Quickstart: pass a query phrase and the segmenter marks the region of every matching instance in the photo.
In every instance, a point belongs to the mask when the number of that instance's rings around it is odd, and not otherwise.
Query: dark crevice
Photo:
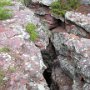
[[[47,67],[47,68],[43,73],[43,75],[49,87],[51,87],[52,81],[52,69],[53,65],[52,67],[54,61],[57,57],[54,46],[53,45],[51,41],[49,39],[49,45],[48,45],[46,50],[43,50],[41,51],[43,59],[44,62]]]
[[[41,51],[43,59],[44,62],[47,67],[51,67],[53,62],[57,57],[57,55],[54,47],[51,41],[49,39],[49,44],[46,49]]]
[[[50,67],[49,69],[48,67],[43,73],[43,75],[48,85],[48,87],[50,87],[52,82],[51,73]]]

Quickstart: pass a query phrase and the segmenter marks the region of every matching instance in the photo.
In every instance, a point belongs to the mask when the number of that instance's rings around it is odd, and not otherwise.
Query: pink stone
[[[0,33],[4,32],[5,30],[5,28],[4,27],[0,25]]]
[[[5,32],[6,36],[6,37],[10,38],[13,37],[18,34],[18,33],[12,30],[9,30]]]
[[[21,48],[19,47],[23,44],[23,40],[22,39],[18,37],[15,37],[8,40],[8,45],[13,48]]]

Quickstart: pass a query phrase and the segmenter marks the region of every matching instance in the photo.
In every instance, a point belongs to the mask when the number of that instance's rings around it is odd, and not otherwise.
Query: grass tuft
[[[38,33],[36,31],[36,26],[32,23],[28,23],[26,26],[26,31],[29,33],[30,37],[31,40],[34,41],[37,39],[38,35]]]
[[[9,0],[0,0],[0,7],[7,6],[13,5],[12,4],[10,0]]]
[[[78,8],[78,7],[80,4],[81,3],[77,0],[67,0],[66,2],[63,0],[58,1],[60,0],[57,1],[52,3],[50,7],[51,7],[51,11],[54,15],[55,14],[65,17],[64,16],[66,12],[66,11],[71,10]]]
[[[12,11],[11,10],[0,7],[0,20],[4,20],[8,19],[12,17]]]
[[[6,6],[12,5],[11,1],[9,0],[0,0],[0,20],[4,20],[8,19],[12,17],[12,11],[8,9],[3,8]]]

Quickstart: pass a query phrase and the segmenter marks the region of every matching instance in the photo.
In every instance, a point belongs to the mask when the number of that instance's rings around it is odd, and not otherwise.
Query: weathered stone
[[[63,63],[61,62],[60,61],[61,65],[62,66],[64,67],[62,68],[67,70],[67,71],[69,70],[69,73],[72,74],[70,73],[73,69],[73,71],[79,75],[81,75],[81,78],[82,76],[84,80],[89,83],[90,81],[90,76],[89,72],[90,74],[90,68],[89,70],[90,66],[90,63],[89,58],[90,60],[90,55],[88,54],[90,54],[89,50],[90,46],[90,40],[88,39],[80,38],[77,36],[70,34],[70,35],[66,33],[53,33],[52,38],[53,39],[51,39],[57,52],[58,52],[58,55],[63,55],[66,59],[62,59]],[[67,64],[64,63],[67,63],[63,61],[67,60],[67,62],[71,65],[68,66],[72,65],[76,67],[71,70],[70,71],[69,69],[71,68],[68,68]],[[74,76],[76,74],[73,74],[73,78]],[[69,59],[70,61],[69,63],[68,61]]]
[[[42,43],[44,49],[46,48],[49,42],[49,37],[48,30],[45,26],[41,24],[40,19],[35,16],[33,11],[26,8],[22,9],[23,5],[22,4],[15,1],[14,1],[13,5],[7,8],[13,10],[13,14],[14,16],[10,19],[3,21],[0,22],[1,23],[0,28],[0,50],[1,48],[0,55],[0,72],[2,69],[4,78],[2,77],[2,84],[0,80],[0,90],[49,90],[49,89],[45,80],[43,76],[43,72],[46,68],[46,67],[43,62],[42,56],[40,50],[41,49],[39,46],[39,48],[34,45],[38,43],[39,42],[34,42],[30,40],[30,36],[25,30],[25,26],[26,28],[27,23],[34,23],[37,27],[37,31],[39,35],[39,37],[38,39],[40,43]],[[10,50],[8,51],[4,50],[7,48]],[[5,49],[2,49],[4,48],[5,46]],[[3,48],[2,47],[3,45]]]
[[[61,69],[72,79],[76,78],[75,77],[75,69],[74,65],[70,62],[70,58],[69,60],[66,58],[62,56],[58,56],[59,61]]]
[[[66,11],[65,17],[66,19],[72,22],[86,30],[89,34],[90,32],[90,17],[87,15],[82,14],[77,12],[69,11],[67,13]]]
[[[63,23],[65,21],[64,17],[60,16],[61,15],[53,14],[54,13],[50,14],[56,19],[60,19]]]
[[[50,88],[52,89],[50,90],[72,90],[72,81],[64,72],[60,67],[60,65],[58,61],[59,60],[55,60],[54,64],[53,62],[52,75],[52,83]]]
[[[81,28],[74,25],[67,25],[66,27],[67,31],[69,34],[73,34],[79,36],[80,37],[89,38],[90,34],[86,32],[86,31]]]
[[[82,5],[83,4],[87,4],[86,5],[90,4],[90,0],[81,0]]]
[[[56,1],[58,0],[33,0],[31,1],[35,3],[38,2],[42,4],[47,6],[51,5],[51,3]]]
[[[86,83],[85,83],[83,87],[83,90],[89,90],[90,88],[90,84]]]
[[[39,10],[36,10],[35,14],[42,16],[46,14],[47,13],[43,10],[45,9],[39,8]]]
[[[73,80],[72,90],[83,90],[83,82],[81,81],[77,78],[74,79],[76,80]]]
[[[54,27],[55,29],[58,25],[58,23],[57,19],[56,19],[49,14],[47,15],[45,15],[45,19],[44,22],[45,20],[48,25],[48,27],[51,31]]]

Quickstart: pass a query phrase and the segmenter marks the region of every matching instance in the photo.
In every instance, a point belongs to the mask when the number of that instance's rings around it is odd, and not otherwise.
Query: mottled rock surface
[[[49,90],[49,88],[48,88],[45,80],[42,74],[46,67],[43,62],[42,56],[40,50],[41,49],[45,49],[49,42],[49,38],[48,40],[49,34],[48,29],[46,29],[45,25],[42,25],[39,19],[35,16],[33,11],[27,8],[20,3],[15,1],[14,1],[12,6],[7,6],[6,8],[13,10],[13,17],[10,19],[2,21],[0,21],[0,90]],[[35,42],[31,41],[30,39],[30,35],[25,31],[25,27],[29,22],[33,23],[38,26],[37,27],[36,31],[38,32],[39,36]],[[37,45],[38,47],[34,46]]]
[[[89,13],[86,15],[76,12],[70,11],[66,13],[65,16],[66,19],[72,22],[86,30],[89,34],[90,32],[90,13]]]
[[[72,90],[75,90],[75,86],[76,87],[80,84],[80,87],[77,88],[82,88],[81,89],[82,90],[83,87],[84,82],[87,82],[89,84],[90,82],[90,63],[89,58],[90,60],[90,54],[89,50],[90,46],[90,40],[88,39],[82,38],[78,38],[80,37],[76,36],[73,34],[63,33],[65,32],[55,33],[55,31],[52,35],[52,38],[51,39],[54,46],[58,55],[59,55],[58,59],[59,59],[60,66],[61,68],[64,72],[68,76],[72,79],[74,83],[73,82],[74,89]],[[90,90],[88,89],[83,89],[84,90]],[[77,81],[78,79],[78,83],[76,83]],[[89,85],[86,87],[88,88]],[[79,89],[77,89],[79,90],[81,90]],[[80,80],[80,83],[79,82]]]
[[[90,0],[81,0],[82,5],[83,4],[87,4],[86,5],[90,4]]]
[[[48,6],[53,2],[58,1],[56,0],[32,0],[32,2],[36,2],[34,3],[38,2],[44,5]]]

